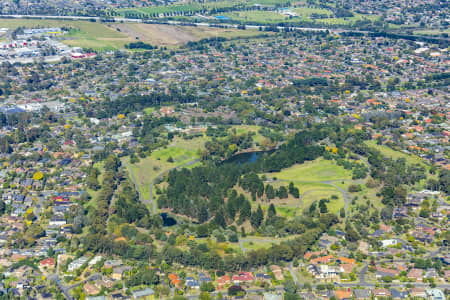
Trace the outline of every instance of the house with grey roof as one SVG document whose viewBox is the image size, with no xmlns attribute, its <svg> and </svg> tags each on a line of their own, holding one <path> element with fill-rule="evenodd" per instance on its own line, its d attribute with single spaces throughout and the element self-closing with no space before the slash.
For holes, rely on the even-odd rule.
<svg viewBox="0 0 450 300">
<path fill-rule="evenodd" d="M 137 300 L 138 299 L 146 299 L 154 295 L 154 290 L 150 288 L 146 288 L 146 289 L 134 291 L 132 294 L 132 298 Z"/>
</svg>

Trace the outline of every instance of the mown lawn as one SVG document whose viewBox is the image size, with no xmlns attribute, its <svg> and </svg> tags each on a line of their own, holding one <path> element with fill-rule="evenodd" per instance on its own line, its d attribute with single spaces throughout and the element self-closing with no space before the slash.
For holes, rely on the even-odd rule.
<svg viewBox="0 0 450 300">
<path fill-rule="evenodd" d="M 269 242 L 257 241 L 247 241 L 243 243 L 244 247 L 247 251 L 251 250 L 264 249 L 262 248 L 266 249 L 270 248 L 272 245 L 273 244 Z"/>
<path fill-rule="evenodd" d="M 325 181 L 338 180 L 346 180 L 352 178 L 352 174 L 351 170 L 347 170 L 342 167 L 337 165 L 335 161 L 331 160 L 327 160 L 320 158 L 313 161 L 309 161 L 302 164 L 295 165 L 289 168 L 284 169 L 280 172 L 267 174 L 267 178 L 274 178 L 286 180 L 309 182 Z"/>
<path fill-rule="evenodd" d="M 319 8 L 303 7 L 298 7 L 300 8 L 295 8 L 291 10 L 295 12 L 299 15 L 298 16 L 304 19 L 308 18 L 313 14 L 317 14 L 330 16 L 334 14 L 333 13 L 331 10 Z"/>
</svg>

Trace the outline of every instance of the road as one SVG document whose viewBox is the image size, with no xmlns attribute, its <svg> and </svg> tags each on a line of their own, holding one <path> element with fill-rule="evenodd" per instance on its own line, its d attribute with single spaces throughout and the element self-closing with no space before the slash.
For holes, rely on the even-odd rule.
<svg viewBox="0 0 450 300">
<path fill-rule="evenodd" d="M 266 292 L 267 291 L 263 288 L 249 288 L 251 289 L 247 289 L 246 292 L 248 294 L 253 294 Z M 213 297 L 217 297 L 219 293 L 220 292 L 223 296 L 227 296 L 228 294 L 226 290 L 222 291 L 216 291 L 209 294 Z M 195 293 L 197 294 L 183 295 L 188 299 L 199 299 L 199 293 Z M 274 288 L 277 292 L 281 293 L 284 291 L 284 287 L 276 287 Z"/>
<path fill-rule="evenodd" d="M 361 270 L 359 274 L 359 281 L 360 285 L 364 285 L 368 284 L 365 279 L 365 276 L 367 272 L 368 268 L 368 264 L 365 264 L 363 268 Z"/>
<path fill-rule="evenodd" d="M 336 283 L 336 286 L 341 287 L 359 287 L 372 288 L 376 286 L 376 284 L 367 282 L 365 277 L 367 273 L 368 269 L 368 263 L 365 263 L 359 274 L 358 278 L 358 282 L 352 283 Z M 246 254 L 247 250 L 244 245 L 245 242 L 262 242 L 278 244 L 281 241 L 277 239 L 265 238 L 253 238 L 243 238 L 239 240 L 239 245 L 242 251 Z M 293 262 L 292 261 L 288 263 L 288 270 L 292 278 L 296 284 L 300 287 L 304 286 L 298 279 L 293 266 Z M 387 262 L 385 263 L 404 262 L 408 262 L 408 259 L 395 259 L 393 260 L 388 260 L 378 261 L 378 263 Z M 436 255 L 446 248 L 442 247 L 435 251 L 430 251 L 426 257 L 432 257 Z M 407 285 L 412 283 L 390 283 L 389 286 L 394 287 L 399 287 L 406 288 Z M 425 283 L 419 283 L 413 282 L 414 286 L 419 287 L 429 287 L 429 284 Z M 437 284 L 438 288 L 446 289 L 450 288 L 450 284 Z"/>
<path fill-rule="evenodd" d="M 70 295 L 69 291 L 74 288 L 78 286 L 87 282 L 92 281 L 98 280 L 102 278 L 102 275 L 99 273 L 95 273 L 86 279 L 75 284 L 68 286 L 63 285 L 58 275 L 56 274 L 49 275 L 47 278 L 52 281 L 54 281 L 65 297 L 65 298 L 69 300 L 73 300 L 74 298 Z"/>
</svg>

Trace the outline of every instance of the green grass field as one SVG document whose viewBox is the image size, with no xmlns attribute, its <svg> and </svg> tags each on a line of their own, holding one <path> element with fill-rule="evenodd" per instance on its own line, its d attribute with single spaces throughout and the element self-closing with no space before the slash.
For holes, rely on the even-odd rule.
<svg viewBox="0 0 450 300">
<path fill-rule="evenodd" d="M 362 189 L 360 192 L 353 193 L 349 193 L 351 199 L 356 197 L 358 198 L 354 201 L 355 205 L 352 204 L 352 200 L 350 201 L 350 205 L 349 208 L 351 212 L 355 206 L 358 205 L 365 205 L 368 200 L 372 205 L 373 203 L 374 208 L 381 209 L 383 206 L 381 202 L 381 197 L 377 196 L 377 188 L 369 188 L 364 184 L 360 184 L 360 185 Z M 340 187 L 346 191 L 348 191 L 349 186 L 353 184 L 352 182 L 335 182 L 334 184 Z"/>
<path fill-rule="evenodd" d="M 265 138 L 259 133 L 258 132 L 261 128 L 260 126 L 254 125 L 237 125 L 235 126 L 231 126 L 233 127 L 229 130 L 235 129 L 237 134 L 239 135 L 244 133 L 253 132 L 256 134 L 253 137 L 253 141 L 257 143 L 261 143 Z"/>
<path fill-rule="evenodd" d="M 273 243 L 261 241 L 247 241 L 243 243 L 244 247 L 247 251 L 261 249 L 267 249 L 271 247 Z"/>
<path fill-rule="evenodd" d="M 351 170 L 347 170 L 342 167 L 337 165 L 334 160 L 325 160 L 321 158 L 313 161 L 309 161 L 299 165 L 295 165 L 289 168 L 285 169 L 280 172 L 267 174 L 268 178 L 276 177 L 278 179 L 297 181 L 310 182 L 324 181 L 337 180 L 346 180 L 352 178 L 352 174 Z"/>
<path fill-rule="evenodd" d="M 197 153 L 199 150 L 204 148 L 204 145 L 206 141 L 210 140 L 210 138 L 205 135 L 206 136 L 200 137 L 198 137 L 191 139 L 176 138 L 176 139 L 173 143 L 175 146 L 186 150 L 193 151 Z"/>
<path fill-rule="evenodd" d="M 151 156 L 152 158 L 157 160 L 166 161 L 171 157 L 173 160 L 175 164 L 179 165 L 194 159 L 198 158 L 198 154 L 194 151 L 181 148 L 177 147 L 169 147 L 165 149 L 160 149 L 153 152 Z"/>
<path fill-rule="evenodd" d="M 342 193 L 336 188 L 330 185 L 318 182 L 306 183 L 298 182 L 294 182 L 294 184 L 299 190 L 301 195 L 300 199 L 295 198 L 291 195 L 286 199 L 276 199 L 269 201 L 276 206 L 276 210 L 278 215 L 288 218 L 291 218 L 302 214 L 303 209 L 307 209 L 314 201 L 318 201 L 323 198 L 330 199 L 330 202 L 327 205 L 330 212 L 337 213 L 345 204 Z M 256 209 L 259 204 L 266 212 L 269 206 L 265 200 L 252 202 L 253 209 Z M 288 182 L 276 182 L 271 184 L 277 189 L 281 186 L 287 186 Z M 333 195 L 337 196 L 337 199 L 331 199 Z"/>
<path fill-rule="evenodd" d="M 344 18 L 333 18 L 321 19 L 317 19 L 316 22 L 334 25 L 338 25 L 353 24 L 355 21 L 367 19 L 367 20 L 376 21 L 380 17 L 376 15 L 365 15 L 354 13 L 354 17 Z"/>
<path fill-rule="evenodd" d="M 236 0 L 232 0 L 228 1 L 210 1 L 203 3 L 188 3 L 190 4 L 182 3 L 172 5 L 156 6 L 140 8 L 126 9 L 119 9 L 115 11 L 122 15 L 131 14 L 148 14 L 148 15 L 169 13 L 190 12 L 198 12 L 207 9 L 207 10 L 215 8 L 230 8 L 237 5 L 242 6 L 243 2 Z M 251 6 L 255 4 L 261 4 L 267 6 L 283 5 L 287 5 L 290 1 L 270 0 L 250 0 L 245 2 L 245 6 Z"/>
<path fill-rule="evenodd" d="M 333 12 L 330 10 L 321 8 L 303 7 L 298 7 L 300 8 L 295 8 L 291 10 L 298 14 L 299 17 L 303 19 L 307 19 L 313 14 L 317 14 L 331 16 L 333 15 Z"/>
<path fill-rule="evenodd" d="M 313 190 L 307 193 L 303 198 L 303 208 L 306 209 L 315 201 L 318 201 L 322 199 L 330 199 L 330 203 L 327 203 L 328 210 L 333 213 L 337 213 L 340 209 L 344 207 L 345 203 L 342 195 L 336 188 L 329 186 L 329 189 Z M 337 196 L 337 199 L 331 199 L 333 195 Z"/>
<path fill-rule="evenodd" d="M 59 27 L 69 29 L 69 32 L 61 37 L 61 41 L 69 46 L 102 51 L 124 49 L 125 45 L 136 40 L 136 36 L 142 41 L 155 45 L 174 46 L 184 44 L 189 41 L 198 40 L 218 36 L 226 38 L 248 38 L 262 34 L 257 30 L 246 30 L 215 28 L 204 27 L 206 28 L 183 26 L 172 26 L 152 24 L 106 23 L 83 21 L 51 20 L 29 19 L 0 19 L 0 27 L 14 29 L 20 27 L 32 28 L 35 27 Z"/>
<path fill-rule="evenodd" d="M 308 21 L 326 24 L 337 25 L 335 24 L 342 25 L 352 24 L 357 21 L 367 19 L 373 21 L 377 20 L 380 17 L 376 15 L 364 15 L 355 13 L 353 17 L 345 18 L 337 18 L 333 17 L 333 13 L 331 10 L 319 8 L 301 7 L 297 8 L 292 8 L 291 11 L 297 13 L 298 17 L 291 17 L 283 15 L 281 13 L 274 11 L 238 11 L 228 12 L 220 15 L 226 16 L 236 21 L 247 22 L 267 23 L 267 24 L 283 22 L 291 22 Z M 317 14 L 326 15 L 329 17 L 322 19 L 311 19 L 311 14 Z"/>
<path fill-rule="evenodd" d="M 95 191 L 91 189 L 87 188 L 87 191 L 90 196 L 91 196 L 91 200 L 87 203 L 85 205 L 86 208 L 91 207 L 97 208 L 97 200 L 98 194 L 99 194 L 101 189 L 99 189 Z M 99 184 L 101 185 L 103 180 L 103 162 L 98 162 L 94 164 L 94 168 L 97 168 L 100 172 L 98 179 Z"/>
<path fill-rule="evenodd" d="M 428 167 L 423 161 L 421 158 L 415 155 L 411 155 L 400 151 L 397 151 L 385 145 L 377 145 L 376 141 L 375 140 L 371 140 L 365 142 L 368 146 L 376 149 L 381 152 L 382 155 L 393 159 L 404 158 L 408 164 L 419 164 L 428 168 Z"/>
<path fill-rule="evenodd" d="M 19 27 L 26 27 L 30 28 L 37 27 L 64 27 L 70 29 L 69 34 L 64 35 L 67 39 L 62 42 L 74 47 L 91 48 L 95 50 L 110 50 L 122 48 L 126 44 L 133 40 L 126 35 L 110 28 L 106 25 L 98 22 L 80 21 L 52 20 L 30 19 L 0 19 L 0 27 L 4 27 L 12 29 Z"/>
<path fill-rule="evenodd" d="M 152 152 L 150 156 L 140 160 L 138 163 L 134 164 L 129 163 L 129 158 L 126 159 L 131 168 L 135 179 L 144 199 L 150 199 L 150 185 L 155 178 L 160 174 L 166 171 L 199 158 L 198 150 L 202 148 L 206 139 L 204 138 L 197 138 L 190 140 L 183 140 L 182 138 L 178 138 L 173 142 L 173 146 L 158 149 Z M 200 161 L 196 164 L 188 166 L 187 168 L 192 168 L 199 165 Z M 170 157 L 172 158 L 173 162 L 167 162 Z M 155 189 L 152 190 L 155 194 Z"/>
<path fill-rule="evenodd" d="M 146 199 L 150 198 L 150 184 L 158 175 L 170 169 L 198 158 L 197 152 L 176 147 L 168 147 L 170 148 L 156 150 L 149 156 L 143 159 L 140 159 L 140 162 L 135 164 L 130 164 L 133 173 L 143 197 Z M 173 160 L 173 163 L 167 161 L 171 156 Z"/>
<path fill-rule="evenodd" d="M 234 11 L 236 12 L 231 12 L 220 14 L 224 16 L 229 17 L 233 20 L 246 22 L 269 23 L 276 23 L 295 20 L 296 19 L 289 19 L 289 17 L 283 15 L 277 12 L 269 11 Z"/>
<path fill-rule="evenodd" d="M 442 30 L 436 29 L 430 29 L 428 30 L 420 30 L 414 31 L 414 34 L 423 35 L 439 36 L 440 35 L 445 33 L 450 34 L 450 29 L 440 29 Z"/>
</svg>

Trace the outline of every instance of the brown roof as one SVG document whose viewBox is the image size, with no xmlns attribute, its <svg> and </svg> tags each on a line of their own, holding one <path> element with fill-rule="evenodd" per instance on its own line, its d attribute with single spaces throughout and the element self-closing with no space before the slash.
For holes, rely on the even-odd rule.
<svg viewBox="0 0 450 300">
<path fill-rule="evenodd" d="M 351 298 L 352 296 L 352 292 L 349 290 L 336 290 L 334 293 L 336 298 L 338 299 L 342 299 Z"/>
<path fill-rule="evenodd" d="M 414 268 L 410 270 L 407 275 L 408 278 L 412 278 L 419 279 L 423 278 L 423 274 L 422 276 L 423 271 L 420 269 Z"/>
<path fill-rule="evenodd" d="M 353 269 L 354 265 L 352 264 L 342 264 L 341 263 L 340 268 L 343 269 L 344 273 L 351 273 Z"/>
<path fill-rule="evenodd" d="M 375 289 L 373 290 L 372 291 L 372 292 L 374 296 L 378 296 L 389 297 L 391 294 L 389 290 L 385 289 Z"/>
<path fill-rule="evenodd" d="M 331 255 L 326 255 L 328 256 L 319 257 L 311 260 L 311 264 L 315 264 L 326 263 L 334 259 L 335 258 Z"/>
</svg>

